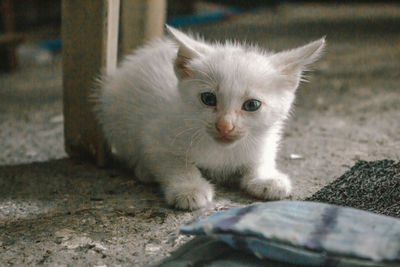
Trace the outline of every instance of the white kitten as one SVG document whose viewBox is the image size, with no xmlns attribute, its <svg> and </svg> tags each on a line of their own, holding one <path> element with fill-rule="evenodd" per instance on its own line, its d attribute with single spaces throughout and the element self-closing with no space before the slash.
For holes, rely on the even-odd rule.
<svg viewBox="0 0 400 267">
<path fill-rule="evenodd" d="M 166 25 L 166 29 L 172 38 L 155 41 L 145 46 L 126 58 L 113 74 L 103 77 L 100 90 L 96 93 L 97 103 L 95 111 L 102 125 L 106 138 L 115 149 L 117 154 L 135 170 L 135 176 L 142 181 L 147 182 L 155 181 L 161 184 L 167 203 L 181 209 L 194 210 L 205 206 L 213 199 L 213 186 L 203 178 L 200 169 L 218 182 L 224 182 L 241 177 L 240 186 L 250 194 L 261 199 L 281 199 L 287 197 L 291 190 L 291 182 L 287 176 L 276 169 L 275 160 L 283 122 L 287 117 L 304 68 L 316 60 L 323 49 L 325 41 L 321 39 L 299 48 L 274 54 L 266 53 L 255 47 L 250 47 L 236 43 L 212 44 L 191 37 Z"/>
</svg>

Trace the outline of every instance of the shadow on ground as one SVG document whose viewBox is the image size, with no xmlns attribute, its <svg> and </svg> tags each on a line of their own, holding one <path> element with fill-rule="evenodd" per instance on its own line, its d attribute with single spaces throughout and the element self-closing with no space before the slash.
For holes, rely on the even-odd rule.
<svg viewBox="0 0 400 267">
<path fill-rule="evenodd" d="M 108 264 L 124 263 L 141 264 L 150 258 L 137 257 L 144 254 L 159 259 L 167 255 L 168 251 L 176 247 L 190 238 L 177 235 L 179 226 L 218 210 L 250 203 L 254 200 L 235 190 L 221 190 L 215 205 L 207 209 L 195 212 L 186 212 L 173 210 L 166 205 L 157 185 L 142 184 L 134 180 L 126 170 L 108 169 L 100 169 L 89 163 L 66 159 L 43 162 L 0 167 L 0 239 L 1 262 L 7 264 L 35 264 L 71 262 L 75 265 L 85 264 L 99 260 Z"/>
</svg>

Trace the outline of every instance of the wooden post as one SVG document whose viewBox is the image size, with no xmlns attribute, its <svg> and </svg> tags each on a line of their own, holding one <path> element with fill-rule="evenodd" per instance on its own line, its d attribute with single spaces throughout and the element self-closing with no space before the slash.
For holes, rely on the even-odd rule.
<svg viewBox="0 0 400 267">
<path fill-rule="evenodd" d="M 120 0 L 98 0 L 94 1 L 78 0 L 62 0 L 62 33 L 63 55 L 63 95 L 65 148 L 70 157 L 93 156 L 99 165 L 105 165 L 110 152 L 92 111 L 93 105 L 89 99 L 94 82 L 102 71 L 111 72 L 116 66 L 117 58 L 119 11 Z"/>
<path fill-rule="evenodd" d="M 0 62 L 0 71 L 12 71 L 16 69 L 17 63 L 16 51 L 16 47 L 23 39 L 21 35 L 15 34 L 15 15 L 14 4 L 12 0 L 0 0 L 0 15 L 2 19 L 0 25 L 3 26 L 4 34 L 0 32 L 0 59 L 2 59 Z"/>
<path fill-rule="evenodd" d="M 166 18 L 166 0 L 121 0 L 121 31 L 120 46 L 119 48 L 121 56 L 131 53 L 133 49 L 141 45 L 146 41 L 150 40 L 157 37 L 161 37 L 163 33 L 163 28 Z"/>
</svg>

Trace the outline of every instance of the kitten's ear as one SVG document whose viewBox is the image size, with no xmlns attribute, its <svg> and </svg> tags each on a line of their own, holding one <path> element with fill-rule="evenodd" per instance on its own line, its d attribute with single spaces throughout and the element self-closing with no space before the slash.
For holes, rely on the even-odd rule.
<svg viewBox="0 0 400 267">
<path fill-rule="evenodd" d="M 201 42 L 194 39 L 180 31 L 165 24 L 165 28 L 167 32 L 179 46 L 177 57 L 175 61 L 174 68 L 178 78 L 183 79 L 190 77 L 192 74 L 191 70 L 188 67 L 188 63 L 193 59 L 199 57 L 204 54 L 211 50 L 211 47 Z"/>
<path fill-rule="evenodd" d="M 278 53 L 271 56 L 271 61 L 280 72 L 288 77 L 292 82 L 296 88 L 300 81 L 302 72 L 306 70 L 308 66 L 318 60 L 322 53 L 324 49 L 325 45 L 325 37 L 310 43 L 304 46 L 290 50 Z"/>
</svg>

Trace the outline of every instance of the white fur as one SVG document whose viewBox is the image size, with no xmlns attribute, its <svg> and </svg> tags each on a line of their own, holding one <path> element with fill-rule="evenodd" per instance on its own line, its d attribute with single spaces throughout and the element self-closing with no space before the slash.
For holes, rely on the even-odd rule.
<svg viewBox="0 0 400 267">
<path fill-rule="evenodd" d="M 126 58 L 114 73 L 102 78 L 100 89 L 96 93 L 97 102 L 95 112 L 102 125 L 107 139 L 116 150 L 117 155 L 134 168 L 136 177 L 144 182 L 155 181 L 161 184 L 167 203 L 181 209 L 193 210 L 206 206 L 213 199 L 213 186 L 203 178 L 199 168 L 208 172 L 216 181 L 227 182 L 232 174 L 239 171 L 243 177 L 240 182 L 241 187 L 253 196 L 263 199 L 279 199 L 287 197 L 291 190 L 291 183 L 287 176 L 276 169 L 275 160 L 283 122 L 287 117 L 294 98 L 295 91 L 301 79 L 301 74 L 305 67 L 315 61 L 321 53 L 324 43 L 324 38 L 297 49 L 274 54 L 268 54 L 255 47 L 244 46 L 236 43 L 212 44 L 191 37 L 177 30 L 166 26 L 171 38 L 166 38 L 150 43 Z M 215 123 L 221 120 L 236 126 L 232 134 L 236 136 L 237 140 L 229 144 L 218 143 L 214 138 L 217 133 Z M 199 100 L 202 92 L 214 92 L 217 96 L 217 108 L 206 106 Z M 261 108 L 253 113 L 242 110 L 242 103 L 249 99 L 256 99 L 262 102 Z"/>
</svg>

